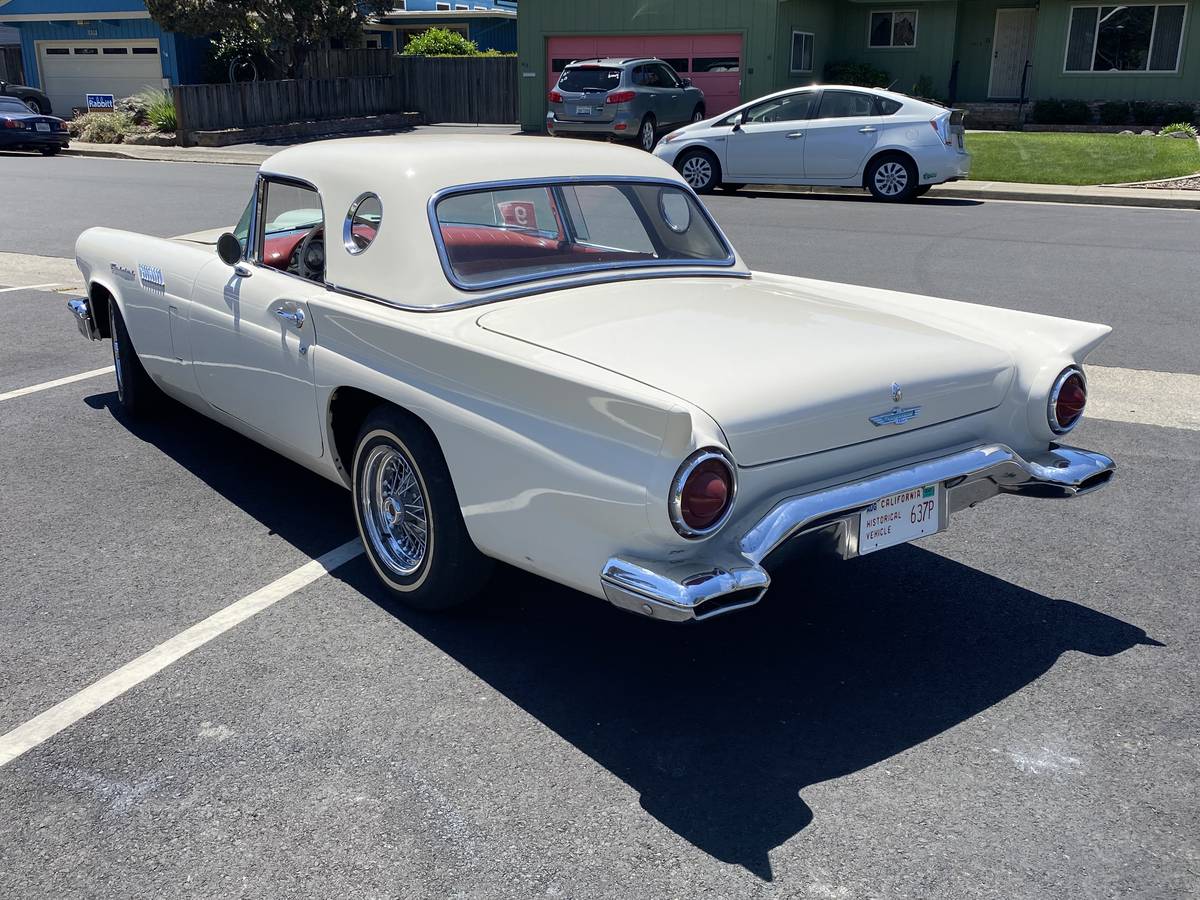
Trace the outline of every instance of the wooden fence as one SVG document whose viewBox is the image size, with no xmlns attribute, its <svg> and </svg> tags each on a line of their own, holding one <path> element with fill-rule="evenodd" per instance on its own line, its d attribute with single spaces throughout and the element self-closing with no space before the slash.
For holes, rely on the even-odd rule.
<svg viewBox="0 0 1200 900">
<path fill-rule="evenodd" d="M 452 122 L 479 124 L 506 124 L 518 121 L 517 64 L 515 57 L 431 58 L 398 56 L 384 49 L 315 52 L 304 65 L 310 76 L 302 79 L 225 84 L 176 86 L 172 90 L 183 141 L 190 144 L 190 132 L 216 130 L 406 112 L 418 112 L 427 123 Z"/>
</svg>

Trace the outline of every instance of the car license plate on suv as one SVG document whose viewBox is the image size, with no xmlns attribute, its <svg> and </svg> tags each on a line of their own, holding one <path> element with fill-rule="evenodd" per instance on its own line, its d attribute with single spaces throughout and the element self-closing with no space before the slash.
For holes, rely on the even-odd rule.
<svg viewBox="0 0 1200 900">
<path fill-rule="evenodd" d="M 49 132 L 51 129 L 48 123 L 39 122 L 35 124 L 36 130 L 40 132 Z"/>
<path fill-rule="evenodd" d="M 593 114 L 595 110 L 592 106 L 575 106 L 575 114 L 587 116 Z"/>
<path fill-rule="evenodd" d="M 926 485 L 882 498 L 861 513 L 859 526 L 858 549 L 860 555 L 911 541 L 939 531 L 941 495 L 937 485 Z"/>
</svg>

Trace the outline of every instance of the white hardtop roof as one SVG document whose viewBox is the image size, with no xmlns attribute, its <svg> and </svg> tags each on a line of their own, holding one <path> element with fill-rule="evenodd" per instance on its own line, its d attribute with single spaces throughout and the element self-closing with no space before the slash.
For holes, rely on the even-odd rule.
<svg viewBox="0 0 1200 900">
<path fill-rule="evenodd" d="M 442 267 L 428 214 L 429 199 L 442 190 L 482 183 L 560 179 L 650 178 L 674 182 L 691 191 L 672 166 L 637 148 L 599 142 L 545 137 L 405 134 L 396 136 L 321 141 L 285 149 L 262 163 L 261 174 L 296 179 L 313 185 L 320 193 L 326 225 L 326 281 L 331 285 L 407 307 L 439 308 L 488 298 L 487 291 L 462 291 L 449 282 Z M 376 239 L 366 251 L 352 256 L 343 247 L 342 228 L 351 204 L 368 191 L 379 195 L 384 213 Z"/>
</svg>

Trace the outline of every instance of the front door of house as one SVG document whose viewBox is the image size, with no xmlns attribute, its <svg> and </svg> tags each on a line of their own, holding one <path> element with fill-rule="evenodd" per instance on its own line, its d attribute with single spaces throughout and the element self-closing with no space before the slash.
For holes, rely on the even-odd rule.
<svg viewBox="0 0 1200 900">
<path fill-rule="evenodd" d="M 1037 8 L 999 8 L 996 12 L 988 96 L 992 99 L 1021 99 L 1021 84 L 1026 62 L 1032 58 L 1037 12 Z"/>
</svg>

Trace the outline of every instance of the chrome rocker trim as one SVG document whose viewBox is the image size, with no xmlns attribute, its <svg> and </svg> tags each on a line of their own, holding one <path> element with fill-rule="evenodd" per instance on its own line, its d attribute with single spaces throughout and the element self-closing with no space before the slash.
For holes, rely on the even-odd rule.
<svg viewBox="0 0 1200 900">
<path fill-rule="evenodd" d="M 937 483 L 944 499 L 938 531 L 948 529 L 950 514 L 1002 493 L 1045 498 L 1068 498 L 1095 491 L 1111 481 L 1116 464 L 1104 454 L 1058 445 L 1028 461 L 1004 444 L 989 444 L 892 470 L 872 477 L 780 501 L 738 540 L 736 551 L 702 561 L 671 563 L 613 557 L 606 562 L 600 577 L 606 598 L 617 607 L 668 621 L 701 620 L 755 604 L 762 598 L 771 582 L 763 561 L 794 538 L 826 529 L 836 533 L 838 551 L 844 560 L 858 555 L 858 515 L 876 500 L 902 491 Z"/>
<path fill-rule="evenodd" d="M 101 339 L 100 333 L 92 316 L 88 300 L 83 298 L 69 300 L 67 304 L 70 311 L 73 315 L 80 333 L 89 340 L 96 341 Z"/>
</svg>

